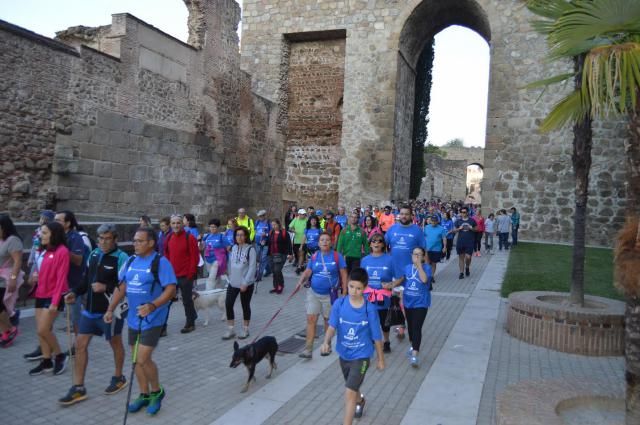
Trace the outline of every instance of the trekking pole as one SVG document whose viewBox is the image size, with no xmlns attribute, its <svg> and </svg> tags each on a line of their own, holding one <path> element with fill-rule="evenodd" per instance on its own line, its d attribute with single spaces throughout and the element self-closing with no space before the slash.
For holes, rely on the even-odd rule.
<svg viewBox="0 0 640 425">
<path fill-rule="evenodd" d="M 138 331 L 134 347 L 132 354 L 132 365 L 130 378 L 128 392 L 126 400 L 124 420 L 123 421 L 123 425 L 126 425 L 129 410 L 129 406 L 132 389 L 133 384 L 133 380 L 137 359 L 138 350 L 141 333 L 141 330 L 143 318 L 141 316 L 137 316 L 139 320 Z"/>
<path fill-rule="evenodd" d="M 71 304 L 65 305 L 66 311 L 66 324 L 68 340 L 69 351 L 69 360 L 71 371 L 72 382 L 72 386 L 75 385 L 74 378 L 75 371 L 74 362 L 73 343 L 71 328 Z M 75 301 L 78 302 L 78 300 Z"/>
</svg>

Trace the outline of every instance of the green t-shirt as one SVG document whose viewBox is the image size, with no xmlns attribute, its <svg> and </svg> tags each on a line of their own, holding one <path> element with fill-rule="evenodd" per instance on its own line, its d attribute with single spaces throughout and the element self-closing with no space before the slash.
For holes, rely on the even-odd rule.
<svg viewBox="0 0 640 425">
<path fill-rule="evenodd" d="M 294 244 L 301 244 L 305 234 L 307 219 L 301 219 L 297 217 L 290 223 L 289 228 L 295 232 Z"/>
</svg>

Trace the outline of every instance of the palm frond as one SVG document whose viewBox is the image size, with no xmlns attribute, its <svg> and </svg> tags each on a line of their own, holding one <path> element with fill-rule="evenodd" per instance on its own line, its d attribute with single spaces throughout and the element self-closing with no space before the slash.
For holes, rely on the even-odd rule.
<svg viewBox="0 0 640 425">
<path fill-rule="evenodd" d="M 528 0 L 526 6 L 531 12 L 539 16 L 552 20 L 556 20 L 561 17 L 564 13 L 573 7 L 565 0 Z"/>
<path fill-rule="evenodd" d="M 562 82 L 575 77 L 576 73 L 566 73 L 558 75 L 545 79 L 535 81 L 526 85 L 521 88 L 528 89 L 534 89 L 551 85 Z"/>
<path fill-rule="evenodd" d="M 572 124 L 589 116 L 589 106 L 588 101 L 584 99 L 580 90 L 575 90 L 555 105 L 551 111 L 543 121 L 540 126 L 540 132 L 549 132 L 563 127 L 568 124 Z"/>
</svg>

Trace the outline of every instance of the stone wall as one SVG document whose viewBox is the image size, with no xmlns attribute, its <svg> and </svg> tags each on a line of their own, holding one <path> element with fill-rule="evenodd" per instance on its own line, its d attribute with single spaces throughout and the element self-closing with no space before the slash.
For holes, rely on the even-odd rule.
<svg viewBox="0 0 640 425">
<path fill-rule="evenodd" d="M 154 218 L 174 212 L 193 212 L 202 222 L 214 215 L 223 218 L 242 206 L 250 211 L 265 208 L 276 217 L 281 215 L 284 150 L 284 138 L 277 126 L 278 111 L 273 103 L 251 91 L 251 76 L 239 69 L 237 26 L 240 18 L 240 7 L 232 0 L 191 0 L 186 2 L 189 9 L 190 46 L 127 14 L 113 15 L 111 25 L 95 28 L 73 27 L 58 34 L 59 41 L 48 39 L 6 23 L 0 24 L 0 79 L 11 102 L 0 104 L 2 144 L 12 150 L 0 160 L 0 210 L 8 210 L 17 219 L 32 219 L 40 208 L 68 208 L 78 212 L 128 215 L 149 214 Z"/>
<path fill-rule="evenodd" d="M 440 199 L 444 201 L 455 201 L 464 200 L 466 196 L 466 184 L 467 164 L 465 160 L 452 160 L 447 157 L 444 158 L 439 155 L 433 154 L 424 154 L 425 162 L 426 174 L 422 181 L 419 199 Z"/>
<path fill-rule="evenodd" d="M 257 93 L 283 106 L 286 89 L 287 64 L 284 60 L 288 34 L 313 34 L 320 31 L 346 31 L 345 83 L 342 128 L 339 195 L 341 204 L 352 205 L 359 200 L 366 203 L 397 197 L 405 197 L 403 181 L 409 173 L 409 159 L 400 154 L 404 137 L 412 132 L 404 124 L 406 107 L 413 104 L 413 86 L 403 62 L 413 69 L 425 44 L 438 32 L 451 25 L 462 25 L 476 31 L 491 45 L 489 97 L 482 206 L 494 210 L 515 205 L 522 210 L 521 238 L 565 242 L 572 238 L 573 178 L 570 165 L 571 139 L 570 130 L 542 136 L 536 126 L 563 94 L 558 90 L 549 90 L 541 98 L 539 92 L 521 89 L 529 82 L 569 69 L 544 62 L 547 47 L 544 38 L 534 33 L 529 23 L 532 18 L 521 1 L 497 0 L 469 0 L 345 1 L 277 0 L 269 2 L 246 0 L 244 4 L 242 55 L 241 66 L 254 75 L 253 86 Z M 622 213 L 625 203 L 623 159 L 624 123 L 596 124 L 595 132 L 594 167 L 591 180 L 593 197 L 590 203 L 587 241 L 595 245 L 609 245 L 622 220 Z"/>
<path fill-rule="evenodd" d="M 341 131 L 342 127 L 342 108 L 344 85 L 345 40 L 342 38 L 316 41 L 291 41 L 288 72 L 288 125 L 285 166 L 286 172 L 284 199 L 307 205 L 317 205 L 322 207 L 337 206 L 338 194 Z"/>
</svg>

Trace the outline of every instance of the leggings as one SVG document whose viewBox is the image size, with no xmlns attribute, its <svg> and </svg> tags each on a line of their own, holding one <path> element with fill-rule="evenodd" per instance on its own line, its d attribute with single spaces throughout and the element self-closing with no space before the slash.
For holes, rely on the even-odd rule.
<svg viewBox="0 0 640 425">
<path fill-rule="evenodd" d="M 226 310 L 227 320 L 235 320 L 234 309 L 234 304 L 239 293 L 243 312 L 243 319 L 248 322 L 251 318 L 251 313 L 250 302 L 254 291 L 254 284 L 250 284 L 244 292 L 240 292 L 240 288 L 229 286 L 227 289 L 225 304 Z"/>
<path fill-rule="evenodd" d="M 388 309 L 379 309 L 378 312 L 379 319 L 381 326 L 383 332 L 389 332 L 391 327 L 386 325 L 386 320 L 388 312 Z"/>
<path fill-rule="evenodd" d="M 422 334 L 422 328 L 426 318 L 428 310 L 428 308 L 409 308 L 405 307 L 405 314 L 407 321 L 407 327 L 409 335 L 409 339 L 411 343 L 411 347 L 416 351 L 419 351 L 420 349 Z"/>
<path fill-rule="evenodd" d="M 446 240 L 446 251 L 447 249 L 446 255 L 446 259 L 449 260 L 450 258 L 453 246 L 453 238 L 449 239 L 448 237 Z"/>
<path fill-rule="evenodd" d="M 475 236 L 474 245 L 474 252 L 480 252 L 481 250 L 482 241 L 483 233 L 485 232 L 476 232 Z"/>
</svg>

